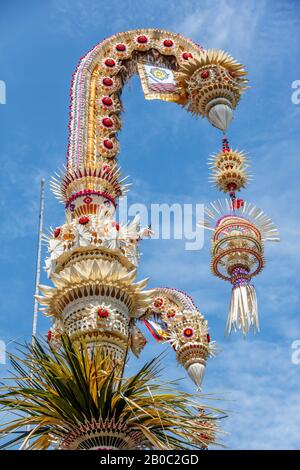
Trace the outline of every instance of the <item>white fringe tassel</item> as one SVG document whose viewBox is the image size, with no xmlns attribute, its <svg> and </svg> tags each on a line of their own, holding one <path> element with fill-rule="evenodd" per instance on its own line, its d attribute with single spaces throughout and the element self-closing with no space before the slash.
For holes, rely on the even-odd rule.
<svg viewBox="0 0 300 470">
<path fill-rule="evenodd" d="M 234 331 L 241 330 L 245 336 L 247 335 L 251 327 L 253 329 L 254 333 L 259 331 L 258 309 L 256 292 L 254 286 L 249 284 L 250 285 L 241 286 L 233 288 L 232 291 L 231 299 L 226 327 L 226 331 L 229 335 L 233 329 Z"/>
</svg>

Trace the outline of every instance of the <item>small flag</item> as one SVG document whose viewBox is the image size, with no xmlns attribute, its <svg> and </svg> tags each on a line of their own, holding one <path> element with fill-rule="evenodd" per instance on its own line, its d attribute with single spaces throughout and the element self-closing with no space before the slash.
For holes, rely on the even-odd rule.
<svg viewBox="0 0 300 470">
<path fill-rule="evenodd" d="M 159 67 L 154 65 L 138 64 L 138 71 L 141 81 L 144 94 L 146 99 L 160 99 L 166 101 L 181 102 L 181 97 L 177 87 L 173 71 L 167 68 L 163 67 Z"/>
<path fill-rule="evenodd" d="M 163 329 L 158 323 L 151 320 L 145 320 L 147 319 L 143 320 L 143 321 L 145 325 L 148 329 L 154 338 L 158 341 L 162 341 L 167 339 L 168 337 L 167 331 Z"/>
</svg>

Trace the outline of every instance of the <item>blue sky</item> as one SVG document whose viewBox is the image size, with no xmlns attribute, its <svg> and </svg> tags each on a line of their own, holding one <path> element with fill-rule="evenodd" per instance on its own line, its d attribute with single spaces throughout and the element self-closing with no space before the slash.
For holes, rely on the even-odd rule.
<svg viewBox="0 0 300 470">
<path fill-rule="evenodd" d="M 299 157 L 300 141 L 299 136 L 300 106 L 291 103 L 292 82 L 300 78 L 299 62 L 300 44 L 300 11 L 298 2 L 274 0 L 205 1 L 187 0 L 175 2 L 153 0 L 141 1 L 65 0 L 41 1 L 0 0 L 0 80 L 6 81 L 7 103 L 0 106 L 1 209 L 0 230 L 1 254 L 0 339 L 8 342 L 18 338 L 22 341 L 30 336 L 33 302 L 39 182 L 42 176 L 48 179 L 64 162 L 66 151 L 70 79 L 79 58 L 101 40 L 117 32 L 144 27 L 157 27 L 180 33 L 208 48 L 223 48 L 244 64 L 249 72 L 251 87 L 242 99 L 228 134 L 231 145 L 249 152 L 254 180 L 243 194 L 244 198 L 256 204 L 270 215 L 279 228 L 282 242 L 266 247 L 267 267 L 256 280 L 262 333 L 243 339 L 239 334 L 224 340 L 223 334 L 231 286 L 211 275 L 209 265 L 209 233 L 202 251 L 184 251 L 184 241 L 144 240 L 139 277 L 150 277 L 149 287 L 166 286 L 179 288 L 190 294 L 209 321 L 212 337 L 218 341 L 223 353 L 209 361 L 203 391 L 227 400 L 221 406 L 232 411 L 226 422 L 224 444 L 231 449 L 297 449 L 300 443 L 300 367 L 291 363 L 292 342 L 300 338 L 299 301 Z M 130 175 L 133 185 L 129 197 L 131 203 L 206 203 L 220 196 L 208 183 L 207 157 L 220 148 L 220 133 L 202 119 L 197 120 L 174 104 L 145 101 L 136 76 L 124 92 L 123 130 L 120 135 L 121 148 L 120 161 L 124 173 Z M 47 188 L 45 227 L 62 223 L 64 216 L 63 208 Z M 166 378 L 184 375 L 171 352 L 167 360 Z M 153 343 L 141 356 L 141 363 L 160 351 L 160 346 Z M 39 317 L 39 330 L 41 334 L 48 330 L 48 319 Z M 191 391 L 192 385 L 187 378 L 184 384 Z M 0 364 L 0 375 L 4 374 L 7 368 Z"/>
</svg>

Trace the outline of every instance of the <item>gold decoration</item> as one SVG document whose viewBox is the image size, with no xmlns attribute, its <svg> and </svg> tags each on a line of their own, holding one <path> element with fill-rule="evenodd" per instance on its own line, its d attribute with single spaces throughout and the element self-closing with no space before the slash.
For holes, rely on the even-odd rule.
<svg viewBox="0 0 300 470">
<path fill-rule="evenodd" d="M 246 73 L 242 65 L 235 61 L 230 55 L 223 51 L 211 49 L 203 52 L 187 61 L 187 63 L 183 64 L 177 74 L 177 82 L 180 89 L 187 94 L 188 104 L 187 103 L 188 110 L 194 114 L 207 117 L 210 110 L 216 103 L 221 104 L 228 104 L 233 110 L 238 103 L 241 95 L 246 88 L 245 85 L 248 81 L 245 77 Z"/>
<path fill-rule="evenodd" d="M 100 294 L 102 288 L 111 288 L 123 292 L 132 316 L 138 316 L 138 309 L 147 307 L 151 301 L 152 291 L 142 291 L 146 286 L 148 281 L 147 279 L 134 283 L 136 275 L 136 269 L 129 271 L 115 260 L 107 261 L 101 259 L 78 261 L 71 266 L 64 269 L 58 274 L 53 273 L 51 277 L 55 287 L 41 285 L 40 289 L 43 295 L 42 297 L 38 296 L 39 301 L 42 305 L 46 305 L 46 316 L 55 316 L 59 315 L 67 304 L 78 297 L 84 296 L 84 291 L 89 292 L 94 295 Z"/>
<path fill-rule="evenodd" d="M 219 190 L 226 193 L 232 191 L 239 191 L 240 189 L 245 187 L 250 177 L 250 173 L 247 171 L 249 167 L 246 156 L 243 152 L 239 152 L 238 150 L 226 149 L 223 148 L 217 155 L 212 155 L 209 160 L 209 164 L 211 171 L 210 181 L 214 183 Z"/>
<path fill-rule="evenodd" d="M 124 184 L 127 178 L 121 178 L 121 173 L 119 168 L 114 164 L 113 165 L 105 164 L 96 169 L 88 166 L 82 171 L 62 171 L 52 178 L 50 184 L 52 191 L 59 201 L 65 204 L 68 202 L 71 196 L 82 192 L 82 196 L 84 197 L 95 192 L 101 192 L 106 193 L 113 199 L 125 194 L 128 190 L 129 184 Z"/>
<path fill-rule="evenodd" d="M 187 294 L 170 288 L 159 288 L 154 290 L 155 296 L 150 308 L 146 310 L 144 317 L 148 318 L 153 317 L 155 321 L 146 320 L 146 325 L 156 339 L 166 341 L 170 343 L 176 352 L 176 359 L 187 371 L 189 375 L 196 385 L 200 388 L 204 375 L 207 358 L 214 355 L 215 347 L 214 342 L 210 342 L 210 337 L 208 333 L 208 324 L 191 299 Z"/>
<path fill-rule="evenodd" d="M 137 70 L 137 63 L 154 63 L 158 66 L 164 66 L 175 72 L 185 60 L 182 56 L 186 52 L 194 57 L 201 52 L 202 48 L 191 41 L 177 34 L 157 29 L 144 29 L 120 33 L 102 42 L 100 47 L 96 46 L 88 55 L 92 57 L 87 68 L 80 64 L 75 76 L 72 91 L 79 102 L 74 102 L 73 110 L 70 126 L 71 130 L 68 165 L 68 169 L 72 170 L 81 169 L 88 165 L 93 168 L 115 157 L 119 151 L 119 145 L 115 134 L 120 128 L 120 123 L 116 122 L 111 128 L 106 128 L 99 124 L 104 115 L 104 108 L 100 97 L 109 96 L 113 102 L 112 108 L 107 108 L 107 117 L 116 118 L 122 109 L 120 98 L 124 84 Z M 76 120 L 79 113 L 80 117 L 80 123 L 85 123 L 84 127 L 78 129 Z M 147 41 L 143 43 L 138 43 L 137 38 L 142 35 L 147 37 Z M 155 98 L 169 100 L 170 97 L 158 93 Z M 125 51 L 118 51 L 116 47 L 120 43 L 125 44 Z M 172 41 L 172 47 L 167 47 L 163 44 L 166 39 Z M 108 86 L 102 81 L 107 78 L 113 81 Z M 185 97 L 180 96 L 178 103 L 185 104 Z M 77 96 L 77 87 L 80 87 L 80 100 Z M 111 62 L 112 66 L 105 65 L 108 58 Z M 108 147 L 103 144 L 105 139 L 109 140 Z"/>
</svg>

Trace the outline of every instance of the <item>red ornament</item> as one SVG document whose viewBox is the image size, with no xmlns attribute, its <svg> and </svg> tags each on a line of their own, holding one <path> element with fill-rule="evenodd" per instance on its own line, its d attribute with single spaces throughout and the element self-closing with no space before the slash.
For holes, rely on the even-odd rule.
<svg viewBox="0 0 300 470">
<path fill-rule="evenodd" d="M 232 182 L 227 185 L 227 189 L 231 192 L 234 192 L 237 188 L 237 187 L 236 183 Z"/>
<path fill-rule="evenodd" d="M 102 167 L 102 171 L 105 173 L 109 173 L 111 168 L 110 167 L 108 164 L 104 164 Z"/>
<path fill-rule="evenodd" d="M 235 199 L 233 203 L 233 208 L 236 209 L 241 209 L 239 208 L 244 206 L 244 200 L 242 199 Z"/>
<path fill-rule="evenodd" d="M 79 223 L 83 225 L 87 224 L 89 221 L 89 217 L 85 216 L 83 216 L 79 218 Z"/>
<path fill-rule="evenodd" d="M 126 48 L 125 44 L 120 43 L 116 45 L 116 50 L 120 52 L 122 52 L 126 50 Z"/>
<path fill-rule="evenodd" d="M 112 78 L 106 77 L 102 80 L 102 83 L 106 86 L 112 86 L 113 84 L 113 80 L 111 79 Z"/>
<path fill-rule="evenodd" d="M 154 307 L 156 308 L 160 308 L 162 307 L 164 303 L 164 299 L 160 297 L 159 297 L 155 299 L 153 303 Z"/>
<path fill-rule="evenodd" d="M 105 318 L 109 316 L 109 311 L 103 308 L 99 308 L 97 311 L 98 316 L 102 317 L 100 318 Z"/>
<path fill-rule="evenodd" d="M 93 200 L 90 196 L 86 196 L 83 200 L 84 203 L 86 204 L 90 204 Z"/>
<path fill-rule="evenodd" d="M 167 313 L 167 317 L 170 318 L 172 318 L 176 316 L 176 312 L 175 309 L 169 309 Z"/>
<path fill-rule="evenodd" d="M 210 335 L 208 333 L 207 335 L 207 342 L 210 343 L 211 339 Z"/>
<path fill-rule="evenodd" d="M 116 62 L 112 59 L 109 58 L 105 60 L 105 65 L 109 67 L 114 67 L 116 63 L 114 63 Z"/>
<path fill-rule="evenodd" d="M 201 72 L 201 78 L 205 79 L 209 78 L 210 74 L 211 73 L 207 70 L 205 70 Z"/>
<path fill-rule="evenodd" d="M 113 100 L 109 97 L 105 96 L 104 98 L 103 96 L 102 103 L 106 106 L 111 106 L 113 104 Z"/>
<path fill-rule="evenodd" d="M 60 235 L 61 231 L 61 229 L 60 228 L 56 228 L 54 232 L 54 237 L 56 238 Z"/>
<path fill-rule="evenodd" d="M 185 328 L 183 331 L 183 335 L 188 338 L 192 337 L 194 333 L 193 329 L 191 328 Z"/>
<path fill-rule="evenodd" d="M 103 118 L 102 121 L 103 126 L 108 127 L 112 127 L 114 124 L 113 120 L 110 118 Z"/>
<path fill-rule="evenodd" d="M 173 41 L 169 39 L 165 39 L 163 43 L 165 47 L 169 47 L 173 46 Z"/>
<path fill-rule="evenodd" d="M 52 333 L 50 329 L 47 334 L 47 340 L 50 341 L 52 336 Z"/>
<path fill-rule="evenodd" d="M 105 117 L 107 118 L 103 118 L 102 121 L 103 125 L 106 127 L 112 127 L 113 125 L 113 120 L 111 118 Z"/>
<path fill-rule="evenodd" d="M 144 35 L 140 35 L 142 36 L 138 36 L 137 41 L 138 43 L 143 44 L 144 44 L 148 42 L 148 38 Z"/>
<path fill-rule="evenodd" d="M 193 57 L 191 53 L 187 52 L 184 52 L 182 55 L 183 59 L 188 60 L 188 59 Z"/>
<path fill-rule="evenodd" d="M 112 223 L 112 227 L 113 225 L 118 232 L 120 229 L 120 225 L 113 221 Z"/>
<path fill-rule="evenodd" d="M 113 144 L 111 140 L 107 139 L 106 138 L 103 142 L 104 146 L 108 149 L 111 150 L 113 148 Z"/>
</svg>

